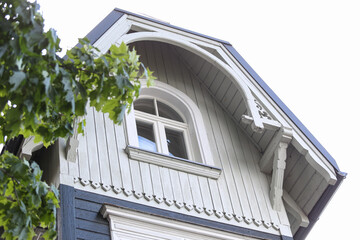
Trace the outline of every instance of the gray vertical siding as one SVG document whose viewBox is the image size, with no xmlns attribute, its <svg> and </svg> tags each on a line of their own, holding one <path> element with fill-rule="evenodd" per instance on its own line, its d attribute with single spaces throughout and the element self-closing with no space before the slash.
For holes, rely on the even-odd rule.
<svg viewBox="0 0 360 240">
<path fill-rule="evenodd" d="M 269 200 L 268 179 L 259 170 L 258 163 L 260 156 L 259 148 L 250 140 L 246 131 L 242 130 L 234 120 L 246 112 L 246 108 L 244 103 L 234 107 L 234 99 L 240 98 L 239 92 L 230 84 L 222 85 L 225 75 L 214 68 L 207 61 L 193 61 L 189 53 L 167 44 L 152 42 L 137 42 L 135 46 L 144 64 L 154 71 L 159 81 L 166 83 L 185 93 L 198 106 L 203 118 L 214 160 L 215 166 L 223 169 L 220 178 L 216 180 L 129 159 L 124 150 L 126 146 L 124 126 L 116 126 L 111 123 L 106 116 L 91 109 L 88 113 L 85 134 L 80 140 L 77 163 L 76 177 L 80 179 L 84 185 L 91 184 L 97 188 L 101 186 L 112 186 L 118 189 L 123 189 L 140 197 L 144 194 L 149 197 L 148 202 L 153 197 L 158 200 L 167 199 L 176 202 L 178 208 L 183 208 L 188 205 L 187 211 L 195 211 L 193 207 L 201 209 L 214 210 L 218 218 L 226 218 L 230 220 L 235 216 L 241 221 L 245 220 L 249 224 L 272 226 L 287 222 L 287 218 L 280 220 L 281 216 L 272 210 Z M 196 73 L 192 67 L 195 63 L 202 67 Z M 259 136 L 258 141 L 259 145 L 266 134 Z M 214 95 L 223 100 L 220 102 L 214 100 Z M 80 219 L 83 224 L 87 223 L 85 219 Z M 269 132 L 268 136 L 272 137 L 273 133 Z M 224 103 L 228 109 L 224 111 Z M 297 193 L 300 198 L 302 193 Z"/>
</svg>

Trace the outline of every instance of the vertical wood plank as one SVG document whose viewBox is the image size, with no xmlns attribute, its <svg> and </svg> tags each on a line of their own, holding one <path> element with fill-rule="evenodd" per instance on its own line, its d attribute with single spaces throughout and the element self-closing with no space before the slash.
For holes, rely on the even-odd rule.
<svg viewBox="0 0 360 240">
<path fill-rule="evenodd" d="M 187 173 L 181 172 L 179 170 L 179 176 L 181 187 L 182 193 L 183 195 L 184 203 L 186 203 L 186 209 L 189 210 L 189 211 L 193 209 L 193 205 L 194 205 L 192 197 L 190 185 Z"/>
<path fill-rule="evenodd" d="M 277 212 L 273 211 L 271 203 L 269 198 L 270 188 L 269 183 L 265 174 L 261 172 L 259 165 L 257 164 L 259 161 L 261 157 L 259 151 L 252 145 L 250 145 L 250 150 L 254 160 L 254 168 L 256 172 L 255 178 L 255 190 L 257 193 L 257 198 L 259 202 L 259 205 L 262 217 L 265 223 L 270 224 L 271 222 L 278 223 L 276 213 Z M 251 144 L 250 141 L 249 144 Z"/>
<path fill-rule="evenodd" d="M 142 197 L 143 189 L 141 177 L 139 165 L 139 162 L 131 159 L 129 159 L 129 162 L 131 174 L 132 183 L 133 187 L 132 190 L 134 191 L 135 197 L 140 198 Z"/>
<path fill-rule="evenodd" d="M 160 79 L 160 77 L 158 75 L 159 70 L 157 66 L 155 55 L 154 48 L 154 43 L 152 42 L 146 42 L 146 53 L 148 61 L 148 65 L 149 69 L 154 72 L 154 76 L 156 76 L 159 81 Z"/>
<path fill-rule="evenodd" d="M 109 158 L 108 154 L 109 150 L 107 144 L 107 140 L 105 134 L 105 125 L 103 113 L 101 113 L 95 110 L 94 113 L 95 126 L 97 142 L 98 154 L 99 167 L 100 169 L 101 182 L 107 185 L 111 185 L 111 179 L 109 163 Z"/>
<path fill-rule="evenodd" d="M 269 222 L 269 215 L 267 211 L 267 208 L 266 203 L 264 199 L 264 196 L 261 190 L 262 188 L 259 178 L 260 169 L 258 165 L 256 164 L 257 160 L 255 160 L 255 156 L 253 155 L 252 151 L 254 151 L 252 146 L 248 139 L 246 139 L 245 144 L 245 149 L 248 151 L 245 151 L 247 161 L 249 169 L 251 172 L 251 179 L 252 181 L 255 194 L 256 200 L 257 201 L 261 217 L 260 219 L 264 219 L 265 221 Z"/>
<path fill-rule="evenodd" d="M 228 117 L 226 113 L 220 108 L 221 107 L 214 102 L 216 114 L 218 119 L 218 123 L 214 127 L 218 129 L 218 133 L 214 134 L 220 134 L 218 138 L 217 145 L 221 147 L 219 151 L 222 156 L 222 162 L 223 172 L 226 179 L 226 183 L 228 187 L 230 201 L 233 207 L 233 212 L 238 216 L 242 216 L 243 214 L 240 204 L 237 190 L 236 183 L 235 185 L 236 179 L 240 176 L 234 176 L 233 168 L 232 167 L 233 161 L 237 161 L 234 150 L 232 144 L 229 131 L 227 125 L 227 121 Z M 229 204 L 225 200 L 223 205 Z M 231 209 L 227 209 L 228 212 Z M 222 136 L 222 138 L 219 137 Z"/>
<path fill-rule="evenodd" d="M 162 82 L 167 83 L 166 72 L 167 72 L 165 68 L 164 69 L 164 64 L 162 54 L 161 47 L 159 43 L 155 42 L 152 43 L 153 47 L 153 52 L 155 57 L 156 67 L 158 71 L 158 80 Z"/>
<path fill-rule="evenodd" d="M 197 176 L 192 174 L 188 174 L 190 186 L 191 192 L 192 194 L 195 207 L 195 210 L 198 212 L 202 212 L 203 210 L 203 206 L 204 206 L 201 194 L 200 186 L 199 185 L 199 181 Z"/>
<path fill-rule="evenodd" d="M 151 164 L 150 165 L 150 169 L 153 191 L 155 199 L 155 201 L 157 201 L 159 203 L 163 201 L 163 195 L 162 185 L 159 168 L 158 166 Z"/>
<path fill-rule="evenodd" d="M 169 48 L 167 44 L 161 43 L 159 43 L 160 47 L 160 53 L 162 57 L 163 61 L 163 65 L 167 81 L 168 84 L 173 87 L 176 87 L 176 84 L 174 76 L 175 76 L 173 66 L 171 61 L 171 57 L 169 52 Z"/>
<path fill-rule="evenodd" d="M 240 144 L 238 150 L 241 150 L 241 154 L 240 157 L 241 161 L 239 161 L 239 166 L 241 170 L 243 169 L 245 170 L 241 172 L 244 177 L 244 182 L 248 197 L 251 211 L 254 219 L 261 219 L 260 211 L 259 208 L 256 197 L 254 184 L 253 183 L 252 174 L 254 173 L 251 167 L 252 156 L 249 153 L 249 149 L 248 144 L 247 137 L 243 135 L 239 129 L 237 127 L 237 130 L 238 140 Z"/>
<path fill-rule="evenodd" d="M 181 183 L 180 185 L 179 173 L 178 171 L 171 169 L 169 171 L 171 180 L 174 197 L 174 201 L 175 200 L 178 207 L 182 207 L 184 202 L 185 202 L 183 197 Z"/>
<path fill-rule="evenodd" d="M 206 177 L 198 176 L 199 184 L 203 201 L 203 206 L 205 210 L 206 214 L 211 215 L 213 214 L 214 204 L 213 206 L 212 198 L 210 192 L 210 187 Z"/>
<path fill-rule="evenodd" d="M 106 113 L 104 116 L 105 130 L 107 142 L 110 171 L 111 181 L 112 185 L 118 187 L 122 186 L 122 181 L 120 171 L 119 162 L 119 158 L 117 150 L 117 146 L 116 141 L 114 124 L 110 119 Z"/>
<path fill-rule="evenodd" d="M 79 143 L 78 150 L 78 154 L 77 152 L 78 158 L 79 176 L 84 180 L 90 180 L 89 164 L 88 160 L 87 143 L 87 139 L 86 135 L 88 134 L 87 126 L 86 128 L 85 126 L 84 135 L 80 134 L 78 136 Z"/>
<path fill-rule="evenodd" d="M 168 50 L 170 57 L 171 55 L 170 61 L 173 69 L 174 75 L 173 77 L 175 81 L 175 86 L 176 88 L 184 93 L 186 93 L 185 85 L 184 80 L 182 74 L 182 63 L 180 60 L 180 58 L 176 53 L 173 48 L 175 47 L 169 45 Z"/>
<path fill-rule="evenodd" d="M 159 166 L 161 180 L 162 184 L 164 197 L 165 201 L 168 205 L 172 205 L 173 203 L 174 198 L 172 188 L 170 176 L 168 168 L 160 167 Z"/>
<path fill-rule="evenodd" d="M 140 162 L 139 163 L 142 183 L 144 196 L 147 201 L 148 199 L 148 201 L 153 199 L 153 191 L 152 187 L 151 178 L 150 168 L 148 163 Z"/>
<path fill-rule="evenodd" d="M 90 176 L 90 180 L 91 180 L 96 183 L 100 183 L 101 179 L 100 178 L 100 173 L 98 160 L 97 145 L 96 136 L 96 132 L 94 118 L 94 108 L 90 108 L 86 118 L 86 122 L 87 126 L 86 130 L 87 132 L 86 136 L 87 138 L 87 147 L 89 163 Z"/>
<path fill-rule="evenodd" d="M 124 131 L 124 125 L 118 126 L 120 125 L 114 125 L 115 132 L 115 136 L 117 148 L 117 152 L 119 157 L 119 167 L 120 167 L 122 182 L 121 180 L 122 186 L 121 186 L 124 190 L 125 194 L 129 195 L 131 194 L 132 186 L 130 169 L 128 157 L 124 150 L 126 146 L 125 136 Z"/>
<path fill-rule="evenodd" d="M 253 218 L 250 209 L 249 199 L 246 186 L 250 182 L 247 169 L 247 165 L 246 165 L 241 147 L 241 143 L 239 141 L 239 137 L 237 134 L 237 127 L 234 122 L 227 118 L 227 123 L 229 127 L 229 135 L 231 139 L 232 144 L 231 146 L 234 150 L 236 160 L 231 162 L 231 166 L 235 176 L 237 176 L 236 181 L 237 190 L 241 204 L 243 215 L 249 218 Z"/>
</svg>

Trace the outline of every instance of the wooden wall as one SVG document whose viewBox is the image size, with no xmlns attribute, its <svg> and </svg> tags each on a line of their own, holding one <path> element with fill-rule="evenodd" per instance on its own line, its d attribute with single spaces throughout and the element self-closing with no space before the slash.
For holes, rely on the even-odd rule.
<svg viewBox="0 0 360 240">
<path fill-rule="evenodd" d="M 185 62 L 184 57 L 177 54 L 176 47 L 164 43 L 148 42 L 138 42 L 135 46 L 141 56 L 141 61 L 153 71 L 159 80 L 179 89 L 188 95 L 198 106 L 202 114 L 216 167 L 223 168 L 220 178 L 216 180 L 129 159 L 124 151 L 126 144 L 123 126 L 116 126 L 104 115 L 90 109 L 86 118 L 86 134 L 79 137 L 78 158 L 76 163 L 68 163 L 66 167 L 69 175 L 79 179 L 83 185 L 91 184 L 96 188 L 102 188 L 107 192 L 111 186 L 114 192 L 123 190 L 136 193 L 141 197 L 142 193 L 149 197 L 148 201 L 155 201 L 155 198 L 172 200 L 181 208 L 186 208 L 189 212 L 196 211 L 196 206 L 201 214 L 204 208 L 210 211 L 215 210 L 217 218 L 222 219 L 226 218 L 223 213 L 228 214 L 229 220 L 234 221 L 233 214 L 237 216 L 239 221 L 244 221 L 251 225 L 262 226 L 277 231 L 279 225 L 288 225 L 288 220 L 285 211 L 278 213 L 273 211 L 269 199 L 269 186 L 267 178 L 259 169 L 258 162 L 260 155 L 259 151 L 240 128 L 215 100 L 201 81 Z M 207 72 L 204 76 L 212 77 L 217 73 Z"/>
</svg>

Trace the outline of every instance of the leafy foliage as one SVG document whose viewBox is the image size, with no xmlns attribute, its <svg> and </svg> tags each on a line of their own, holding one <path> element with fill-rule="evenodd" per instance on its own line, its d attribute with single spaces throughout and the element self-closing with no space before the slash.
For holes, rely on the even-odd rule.
<svg viewBox="0 0 360 240">
<path fill-rule="evenodd" d="M 135 50 L 130 51 L 124 43 L 119 46 L 112 45 L 107 53 L 102 54 L 85 39 L 80 40 L 81 47 L 76 47 L 67 52 L 67 59 L 62 59 L 57 55 L 61 50 L 59 46 L 60 40 L 53 29 L 44 32 L 44 21 L 39 11 L 38 3 L 24 0 L 6 0 L 0 2 L 0 143 L 4 143 L 8 139 L 21 135 L 25 137 L 34 136 L 36 142 L 42 141 L 46 147 L 60 137 L 68 137 L 77 132 L 81 133 L 85 124 L 84 120 L 73 126 L 76 118 L 86 115 L 86 107 L 90 105 L 105 113 L 116 123 L 121 123 L 124 115 L 134 99 L 138 96 L 140 87 L 140 78 L 146 78 L 149 86 L 153 80 L 152 73 L 141 64 Z M 58 204 L 56 191 L 41 181 L 41 172 L 36 164 L 21 160 L 15 156 L 5 153 L 0 158 L 0 182 L 3 192 L 0 196 L 0 224 L 5 230 L 3 236 L 9 239 L 29 239 L 33 234 L 33 227 L 40 226 L 48 228 L 47 238 L 54 238 L 55 222 L 55 208 Z"/>
<path fill-rule="evenodd" d="M 5 232 L 2 236 L 7 239 L 12 239 L 14 235 L 21 239 L 30 239 L 35 236 L 34 227 L 39 226 L 48 228 L 43 237 L 52 239 L 56 236 L 55 213 L 58 206 L 58 191 L 53 187 L 49 187 L 46 183 L 41 181 L 42 172 L 36 162 L 32 162 L 30 166 L 28 161 L 24 160 L 18 161 L 20 159 L 6 151 L 0 158 L 0 191 L 1 195 L 0 200 L 0 225 L 4 227 Z"/>
</svg>

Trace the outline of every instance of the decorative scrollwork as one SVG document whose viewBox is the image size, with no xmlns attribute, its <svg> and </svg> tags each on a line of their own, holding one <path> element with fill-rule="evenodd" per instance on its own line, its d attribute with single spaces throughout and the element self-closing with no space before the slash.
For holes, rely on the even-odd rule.
<svg viewBox="0 0 360 240">
<path fill-rule="evenodd" d="M 272 118 L 267 112 L 255 98 L 254 101 L 256 105 L 257 109 L 258 107 L 258 112 L 261 118 L 267 118 L 269 120 L 273 120 Z"/>
</svg>

